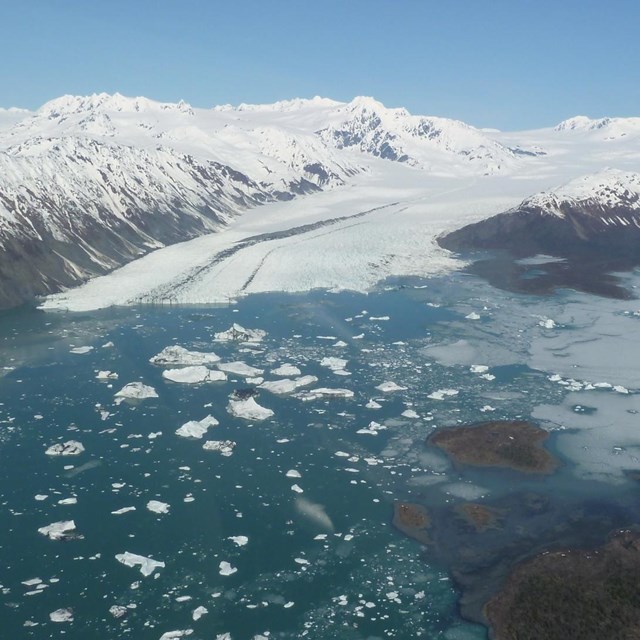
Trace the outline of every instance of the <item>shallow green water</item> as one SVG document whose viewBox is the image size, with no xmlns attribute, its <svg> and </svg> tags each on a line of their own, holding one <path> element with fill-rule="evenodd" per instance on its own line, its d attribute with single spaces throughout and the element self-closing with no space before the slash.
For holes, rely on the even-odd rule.
<svg viewBox="0 0 640 640">
<path fill-rule="evenodd" d="M 0 380 L 0 495 L 4 525 L 0 544 L 1 624 L 6 638 L 119 638 L 154 639 L 171 630 L 193 630 L 191 638 L 301 638 L 484 638 L 484 629 L 459 619 L 456 589 L 450 573 L 458 546 L 470 544 L 474 553 L 491 542 L 470 535 L 451 514 L 451 507 L 464 500 L 499 500 L 516 490 L 552 495 L 553 513 L 582 505 L 587 494 L 607 511 L 616 494 L 616 522 L 636 516 L 625 500 L 633 485 L 621 479 L 586 479 L 575 472 L 579 462 L 558 449 L 555 430 L 549 444 L 561 457 L 565 466 L 551 479 L 522 478 L 513 473 L 456 469 L 439 453 L 423 443 L 434 427 L 492 418 L 530 417 L 539 406 L 561 407 L 568 389 L 549 380 L 550 371 L 532 369 L 529 360 L 531 336 L 541 331 L 537 326 L 539 299 L 494 291 L 480 282 L 461 276 L 451 279 L 395 283 L 371 295 L 312 293 L 304 296 L 266 295 L 249 297 L 235 306 L 214 308 L 141 308 L 82 314 L 9 313 L 0 318 L 3 376 Z M 316 386 L 350 388 L 355 397 L 308 401 L 259 391 L 257 401 L 275 412 L 274 418 L 252 423 L 227 414 L 229 393 L 252 385 L 231 375 L 226 383 L 191 385 L 169 383 L 148 359 L 170 343 L 217 354 L 225 361 L 241 360 L 266 372 L 288 361 L 320 379 Z M 420 545 L 396 532 L 390 524 L 394 500 L 418 501 L 437 511 L 442 541 L 422 555 Z M 237 442 L 232 456 L 202 450 L 202 441 L 177 437 L 175 430 L 189 420 L 199 420 L 211 413 L 219 421 L 206 438 Z M 213 341 L 213 333 L 227 329 L 233 321 L 268 333 L 258 348 Z M 154 387 L 160 397 L 133 403 L 114 404 L 114 392 L 135 379 Z M 166 562 L 148 578 L 114 559 L 125 550 Z M 38 533 L 38 527 L 72 518 L 82 539 L 55 542 Z M 43 454 L 48 445 L 78 439 L 86 449 L 80 456 L 53 457 Z M 339 376 L 319 364 L 325 355 L 347 359 L 348 376 Z M 72 608 L 74 622 L 52 623 L 48 614 L 60 608 Z M 504 545 L 519 535 L 519 516 L 499 534 Z M 322 506 L 331 524 L 315 519 L 299 500 Z M 145 506 L 150 499 L 170 504 L 168 514 L 151 513 Z M 407 389 L 383 394 L 375 386 L 390 379 Z M 387 427 L 376 435 L 356 433 L 374 420 Z M 108 611 L 113 604 L 129 607 L 126 617 L 115 619 Z M 117 371 L 117 381 L 95 380 L 97 370 Z M 490 380 L 470 371 L 470 364 L 487 364 Z M 219 574 L 222 560 L 238 570 L 230 576 Z M 434 391 L 452 389 L 458 393 L 434 400 Z M 191 613 L 201 605 L 209 612 L 195 622 Z M 248 536 L 248 545 L 239 547 L 229 537 Z M 84 355 L 69 352 L 80 345 L 94 348 Z M 74 496 L 78 503 L 63 506 L 57 501 Z M 372 397 L 381 404 L 379 410 L 365 407 Z M 136 510 L 113 516 L 112 511 L 131 506 Z M 294 480 L 284 474 L 293 468 L 302 476 Z M 39 577 L 41 586 L 21 583 Z M 420 417 L 401 416 L 409 408 Z M 465 317 L 476 309 L 479 320 Z"/>
</svg>

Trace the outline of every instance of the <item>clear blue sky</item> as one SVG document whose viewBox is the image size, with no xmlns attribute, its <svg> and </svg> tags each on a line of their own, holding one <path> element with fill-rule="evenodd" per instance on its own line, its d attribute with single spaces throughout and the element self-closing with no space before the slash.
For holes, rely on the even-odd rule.
<svg viewBox="0 0 640 640">
<path fill-rule="evenodd" d="M 389 106 L 404 106 L 414 113 L 460 118 L 474 125 L 513 129 L 549 126 L 571 115 L 640 115 L 640 0 L 64 0 L 0 0 L 0 106 L 36 107 L 64 93 L 83 94 L 105 91 L 169 101 L 183 99 L 200 108 L 228 102 L 271 102 L 280 99 L 320 95 L 346 101 L 356 95 L 372 95 Z"/>
</svg>

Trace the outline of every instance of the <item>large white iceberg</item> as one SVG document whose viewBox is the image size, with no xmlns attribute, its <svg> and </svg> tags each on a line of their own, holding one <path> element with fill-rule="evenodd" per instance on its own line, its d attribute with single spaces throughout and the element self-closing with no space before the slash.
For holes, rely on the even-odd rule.
<svg viewBox="0 0 640 640">
<path fill-rule="evenodd" d="M 227 409 L 231 415 L 249 420 L 263 420 L 273 416 L 275 412 L 258 404 L 253 397 L 249 397 L 249 398 L 237 400 L 230 400 Z"/>
<path fill-rule="evenodd" d="M 65 540 L 73 537 L 77 538 L 82 537 L 77 534 L 72 533 L 76 530 L 76 526 L 74 520 L 64 521 L 56 522 L 38 529 L 39 533 L 48 537 L 52 540 Z"/>
<path fill-rule="evenodd" d="M 116 554 L 115 559 L 126 566 L 133 567 L 139 566 L 143 576 L 149 576 L 158 568 L 165 568 L 165 563 L 161 561 L 157 561 L 150 558 L 128 552 L 125 552 L 121 554 Z"/>
<path fill-rule="evenodd" d="M 303 386 L 307 386 L 318 381 L 317 377 L 310 375 L 303 376 L 293 379 L 285 378 L 280 380 L 263 382 L 259 387 L 276 394 L 285 394 L 290 393 Z"/>
<path fill-rule="evenodd" d="M 176 430 L 176 434 L 182 437 L 195 438 L 202 438 L 206 433 L 209 427 L 217 426 L 219 423 L 215 418 L 208 414 L 206 417 L 199 421 L 189 421 Z"/>
<path fill-rule="evenodd" d="M 228 330 L 214 334 L 214 340 L 219 341 L 259 342 L 266 336 L 266 332 L 258 329 L 254 330 L 245 328 L 235 322 Z"/>
<path fill-rule="evenodd" d="M 176 345 L 166 347 L 159 353 L 150 359 L 150 363 L 160 366 L 200 365 L 206 365 L 216 363 L 221 359 L 214 352 L 200 352 L 187 350 L 186 348 Z"/>
<path fill-rule="evenodd" d="M 222 371 L 212 370 L 203 365 L 198 365 L 194 366 L 188 366 L 181 368 L 168 369 L 162 372 L 162 377 L 175 383 L 191 384 L 196 384 L 206 382 L 213 382 L 224 381 L 228 378 Z"/>
<path fill-rule="evenodd" d="M 115 397 L 119 398 L 139 400 L 150 398 L 157 398 L 158 395 L 154 388 L 137 381 L 126 384 L 120 391 L 115 394 Z"/>
<path fill-rule="evenodd" d="M 45 451 L 45 455 L 56 456 L 63 456 L 78 455 L 85 451 L 84 447 L 80 442 L 73 440 L 69 440 L 69 441 L 52 445 Z"/>
<path fill-rule="evenodd" d="M 241 361 L 236 361 L 234 362 L 220 363 L 217 365 L 220 370 L 228 373 L 245 377 L 255 377 L 262 374 L 263 370 L 251 366 Z"/>
</svg>

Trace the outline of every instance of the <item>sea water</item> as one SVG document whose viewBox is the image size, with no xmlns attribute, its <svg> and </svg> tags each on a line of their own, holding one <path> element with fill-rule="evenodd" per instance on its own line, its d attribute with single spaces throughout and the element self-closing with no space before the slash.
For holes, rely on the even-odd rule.
<svg viewBox="0 0 640 640">
<path fill-rule="evenodd" d="M 460 618 L 455 570 L 462 564 L 480 572 L 475 559 L 516 543 L 532 550 L 562 518 L 601 515 L 594 532 L 636 520 L 633 471 L 640 469 L 637 431 L 640 307 L 633 301 L 615 301 L 565 290 L 546 298 L 499 291 L 469 275 L 457 274 L 444 278 L 392 280 L 370 294 L 314 292 L 298 295 L 260 294 L 220 307 L 140 307 L 79 314 L 18 310 L 0 316 L 0 496 L 3 526 L 0 542 L 1 635 L 8 638 L 221 638 L 443 638 L 447 640 L 485 638 L 485 628 Z M 424 441 L 436 428 L 494 419 L 532 419 L 552 433 L 547 444 L 563 465 L 550 477 L 458 467 Z M 270 371 L 288 362 L 319 381 L 308 388 L 347 389 L 353 397 L 311 397 L 273 394 L 237 375 L 218 383 L 180 384 L 167 381 L 149 359 L 170 344 L 217 354 L 223 362 L 240 361 L 262 370 L 264 380 L 280 379 Z M 550 502 L 545 519 L 527 520 L 513 508 L 499 534 L 470 532 L 454 515 L 456 505 L 466 502 L 500 504 L 508 512 L 510 496 L 532 492 Z M 420 502 L 435 513 L 434 546 L 424 547 L 391 527 L 394 501 Z M 229 415 L 230 394 L 249 390 L 274 416 L 259 422 Z M 216 342 L 213 336 L 234 324 L 267 332 L 262 342 Z M 183 438 L 174 433 L 183 423 L 210 415 L 218 421 L 202 439 Z M 125 384 L 138 381 L 155 389 L 157 397 L 120 403 L 115 395 Z M 75 526 L 73 539 L 53 540 L 37 531 L 51 523 L 72 520 Z M 128 552 L 163 563 L 148 576 L 116 559 Z M 85 450 L 77 456 L 46 456 L 47 447 L 71 440 L 81 442 Z M 206 439 L 235 441 L 232 456 L 201 448 Z M 324 357 L 347 360 L 343 368 L 323 365 Z M 149 500 L 165 503 L 164 513 L 148 509 Z M 385 392 L 376 388 L 389 381 L 400 388 Z M 99 371 L 117 373 L 117 378 L 96 379 Z M 64 621 L 53 621 L 50 614 L 60 610 Z"/>
</svg>

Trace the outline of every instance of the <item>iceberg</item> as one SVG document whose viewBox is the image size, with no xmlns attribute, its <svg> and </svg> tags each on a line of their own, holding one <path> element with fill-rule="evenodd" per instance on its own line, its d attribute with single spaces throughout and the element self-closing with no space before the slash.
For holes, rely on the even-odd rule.
<svg viewBox="0 0 640 640">
<path fill-rule="evenodd" d="M 153 387 L 144 384 L 136 381 L 126 385 L 119 391 L 115 394 L 116 398 L 139 400 L 150 398 L 157 398 L 158 394 Z"/>
<path fill-rule="evenodd" d="M 255 377 L 262 374 L 263 370 L 251 366 L 241 361 L 234 361 L 236 362 L 220 363 L 217 365 L 220 370 L 234 375 L 238 375 L 244 377 Z"/>
<path fill-rule="evenodd" d="M 275 412 L 258 404 L 253 397 L 240 400 L 230 400 L 227 408 L 229 413 L 234 416 L 248 420 L 263 420 L 273 416 Z"/>
<path fill-rule="evenodd" d="M 250 342 L 256 343 L 261 341 L 266 335 L 265 331 L 257 329 L 247 329 L 236 323 L 234 323 L 228 330 L 214 334 L 214 339 L 217 341 L 227 341 Z"/>
<path fill-rule="evenodd" d="M 115 559 L 126 566 L 133 567 L 139 566 L 141 574 L 146 577 L 152 574 L 156 569 L 165 567 L 165 563 L 161 561 L 157 561 L 150 558 L 128 552 L 125 552 L 121 554 L 116 554 Z"/>
<path fill-rule="evenodd" d="M 176 345 L 172 345 L 164 348 L 161 352 L 154 356 L 149 361 L 153 364 L 159 366 L 170 366 L 191 365 L 193 366 L 214 364 L 220 360 L 219 356 L 212 352 L 200 352 L 187 350 L 186 348 Z"/>
<path fill-rule="evenodd" d="M 162 377 L 174 383 L 195 384 L 206 382 L 210 382 L 227 381 L 227 376 L 221 371 L 212 370 L 203 365 L 198 365 L 194 366 L 188 366 L 181 368 L 168 369 L 162 372 Z"/>
<path fill-rule="evenodd" d="M 206 417 L 199 421 L 189 421 L 177 429 L 175 433 L 179 436 L 183 437 L 200 439 L 205 435 L 209 427 L 217 426 L 219 423 L 215 418 L 208 414 Z"/>
<path fill-rule="evenodd" d="M 56 456 L 65 456 L 78 455 L 84 452 L 85 450 L 84 446 L 79 442 L 74 440 L 69 440 L 69 441 L 52 445 L 45 451 L 45 455 Z"/>
</svg>

